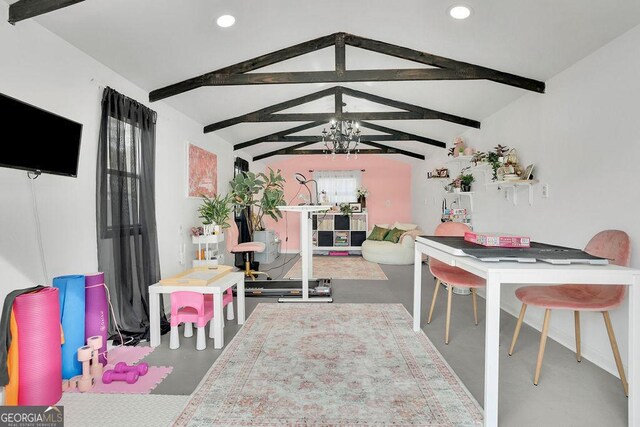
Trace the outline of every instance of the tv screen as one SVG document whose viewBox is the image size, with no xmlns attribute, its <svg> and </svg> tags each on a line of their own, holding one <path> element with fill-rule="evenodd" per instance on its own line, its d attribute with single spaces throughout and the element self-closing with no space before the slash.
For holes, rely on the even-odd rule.
<svg viewBox="0 0 640 427">
<path fill-rule="evenodd" d="M 0 166 L 61 175 L 76 177 L 77 173 L 82 129 L 82 125 L 78 123 L 27 104 L 7 96 L 0 94 Z"/>
</svg>

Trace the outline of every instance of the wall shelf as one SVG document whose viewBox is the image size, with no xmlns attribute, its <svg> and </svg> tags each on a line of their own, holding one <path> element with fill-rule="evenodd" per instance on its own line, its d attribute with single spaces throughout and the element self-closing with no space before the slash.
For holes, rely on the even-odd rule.
<svg viewBox="0 0 640 427">
<path fill-rule="evenodd" d="M 458 199 L 458 203 L 460 206 L 460 196 L 464 196 L 468 197 L 469 201 L 470 213 L 472 214 L 474 210 L 473 199 L 474 192 L 446 192 L 444 197 L 448 197 L 453 196 Z"/>
<path fill-rule="evenodd" d="M 518 204 L 518 196 L 517 187 L 528 187 L 528 195 L 529 205 L 532 206 L 533 204 L 533 186 L 539 182 L 538 180 L 511 180 L 509 181 L 498 181 L 487 183 L 487 185 L 493 185 L 497 186 L 499 190 L 503 188 L 507 191 L 511 189 L 512 196 L 511 198 L 514 206 Z"/>
<path fill-rule="evenodd" d="M 473 158 L 473 156 L 466 156 L 462 156 L 454 157 L 448 160 L 447 163 L 450 164 L 455 164 L 470 163 Z"/>
</svg>

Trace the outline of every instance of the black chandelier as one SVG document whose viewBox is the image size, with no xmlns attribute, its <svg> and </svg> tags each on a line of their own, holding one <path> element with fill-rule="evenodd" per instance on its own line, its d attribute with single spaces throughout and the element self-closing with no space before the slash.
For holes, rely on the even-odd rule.
<svg viewBox="0 0 640 427">
<path fill-rule="evenodd" d="M 358 147 L 360 140 L 361 131 L 357 122 L 349 120 L 340 121 L 332 120 L 331 122 L 329 131 L 323 128 L 322 135 L 322 141 L 324 145 L 323 151 L 325 154 L 330 153 L 334 156 L 337 154 L 347 154 L 348 159 L 351 153 L 355 153 L 357 159 Z"/>
</svg>

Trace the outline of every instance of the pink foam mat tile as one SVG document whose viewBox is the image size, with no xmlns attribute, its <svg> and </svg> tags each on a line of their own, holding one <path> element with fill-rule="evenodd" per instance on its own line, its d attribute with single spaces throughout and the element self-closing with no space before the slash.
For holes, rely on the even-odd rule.
<svg viewBox="0 0 640 427">
<path fill-rule="evenodd" d="M 107 354 L 107 360 L 109 365 L 114 365 L 119 362 L 123 362 L 129 365 L 135 364 L 154 351 L 153 347 L 124 346 L 123 346 L 110 349 Z"/>
<path fill-rule="evenodd" d="M 148 394 L 156 387 L 173 371 L 173 367 L 157 366 L 150 366 L 146 375 L 140 376 L 137 382 L 133 384 L 129 384 L 125 381 L 115 381 L 109 384 L 104 384 L 101 378 L 97 378 L 94 387 L 87 393 L 120 394 Z M 110 365 L 105 366 L 105 371 L 109 369 L 113 369 L 114 365 Z M 69 390 L 66 392 L 78 393 L 78 390 Z"/>
</svg>

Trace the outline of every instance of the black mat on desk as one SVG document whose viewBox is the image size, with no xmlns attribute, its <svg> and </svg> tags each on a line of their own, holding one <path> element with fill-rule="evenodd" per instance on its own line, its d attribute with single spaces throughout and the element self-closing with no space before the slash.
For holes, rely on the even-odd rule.
<svg viewBox="0 0 640 427">
<path fill-rule="evenodd" d="M 469 242 L 465 241 L 463 237 L 437 236 L 421 236 L 461 251 L 468 255 L 479 259 L 483 261 L 507 261 L 530 262 L 542 261 L 554 264 L 588 263 L 593 264 L 607 264 L 609 261 L 603 258 L 591 255 L 579 249 L 565 247 L 535 242 L 532 241 L 529 248 L 515 248 L 487 247 Z"/>
</svg>

